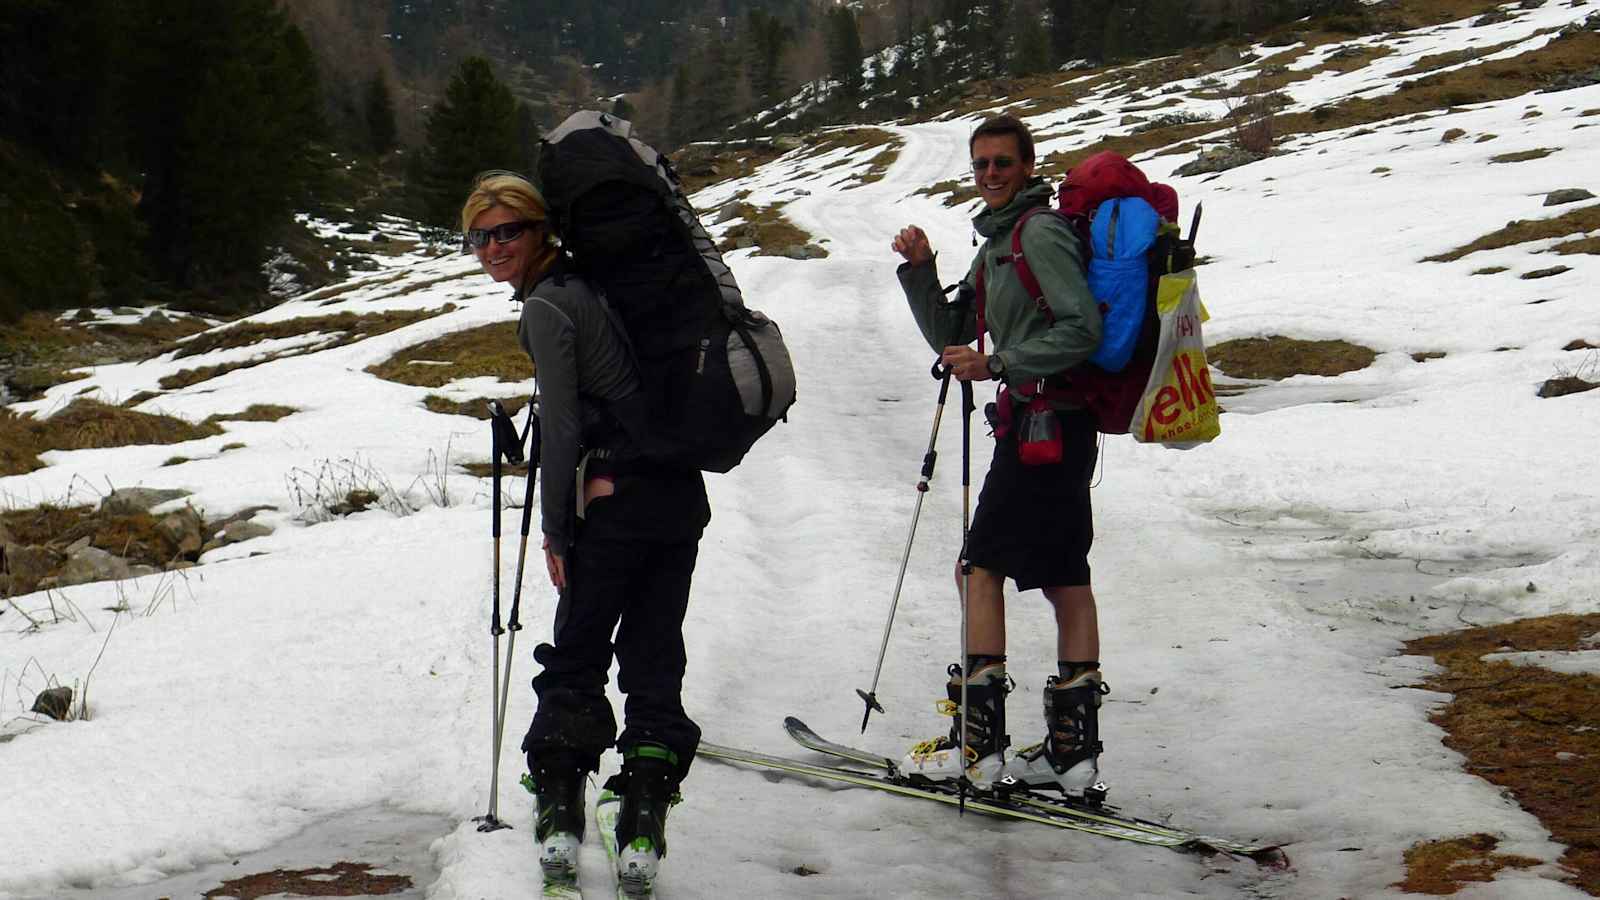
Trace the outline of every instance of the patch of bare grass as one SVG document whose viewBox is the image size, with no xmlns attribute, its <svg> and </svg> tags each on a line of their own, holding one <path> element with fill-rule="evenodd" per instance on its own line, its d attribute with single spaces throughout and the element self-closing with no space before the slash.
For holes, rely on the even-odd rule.
<svg viewBox="0 0 1600 900">
<path fill-rule="evenodd" d="M 844 188 L 846 189 L 880 181 L 897 157 L 905 142 L 895 134 L 878 128 L 857 127 L 828 131 L 820 135 L 817 140 L 808 146 L 805 156 L 812 157 L 840 149 L 856 149 L 863 150 L 881 148 L 868 162 L 868 170 L 857 179 L 857 183 Z"/>
<path fill-rule="evenodd" d="M 216 329 L 188 340 L 177 346 L 174 358 L 179 359 L 219 350 L 247 347 L 264 341 L 320 333 L 328 336 L 328 341 L 316 349 L 328 349 L 386 333 L 455 310 L 453 303 L 433 310 L 400 310 L 380 313 L 358 314 L 347 312 L 321 316 L 302 317 L 274 322 L 244 322 Z"/>
<path fill-rule="evenodd" d="M 70 450 L 158 444 L 172 444 L 221 434 L 220 426 L 207 422 L 195 424 L 170 416 L 147 414 L 87 399 L 80 399 L 48 418 L 41 419 L 0 408 L 0 476 L 21 474 L 43 467 L 37 455 L 52 450 Z"/>
<path fill-rule="evenodd" d="M 488 406 L 491 400 L 498 400 L 513 420 L 517 419 L 530 398 L 525 395 L 497 398 L 482 397 L 461 401 L 452 400 L 440 395 L 427 395 L 423 401 L 424 407 L 430 411 L 438 414 L 467 416 L 482 420 L 491 418 Z"/>
<path fill-rule="evenodd" d="M 88 373 L 68 371 L 53 365 L 37 365 L 22 367 L 12 372 L 5 380 L 5 384 L 19 402 L 40 398 L 51 387 L 88 377 Z"/>
<path fill-rule="evenodd" d="M 712 185 L 750 175 L 759 167 L 787 153 L 767 142 L 753 142 L 742 146 L 724 145 L 713 146 L 693 145 L 681 149 L 672 157 L 685 193 L 689 196 Z"/>
<path fill-rule="evenodd" d="M 1399 118 L 1422 111 L 1501 100 L 1540 90 L 1562 79 L 1589 71 L 1600 56 L 1600 33 L 1584 32 L 1557 38 L 1546 45 L 1511 58 L 1491 60 L 1444 72 L 1439 72 L 1402 83 L 1399 90 L 1377 98 L 1352 98 L 1310 111 L 1279 116 L 1279 134 L 1317 133 Z"/>
<path fill-rule="evenodd" d="M 1513 45 L 1515 40 L 1479 47 L 1473 47 L 1433 54 L 1424 55 L 1411 66 L 1395 74 L 1399 77 L 1407 77 L 1426 74 L 1441 69 L 1457 65 L 1497 53 Z"/>
<path fill-rule="evenodd" d="M 461 330 L 403 349 L 385 361 L 368 367 L 365 371 L 386 380 L 422 387 L 439 387 L 454 381 L 472 377 L 491 376 L 507 382 L 522 383 L 533 377 L 535 369 L 517 339 L 517 322 L 502 322 Z"/>
<path fill-rule="evenodd" d="M 1207 348 L 1207 360 L 1226 375 L 1234 378 L 1279 380 L 1297 375 L 1305 374 L 1331 377 L 1365 368 L 1375 360 L 1377 354 L 1372 349 L 1342 340 L 1308 341 L 1279 336 L 1245 338 L 1226 341 Z"/>
<path fill-rule="evenodd" d="M 1430 718 L 1447 733 L 1443 744 L 1465 756 L 1467 770 L 1508 791 L 1522 808 L 1536 816 L 1556 841 L 1569 847 L 1561 859 L 1568 883 L 1589 894 L 1600 896 L 1600 675 L 1559 673 L 1537 666 L 1516 666 L 1504 661 L 1483 659 L 1488 654 L 1510 651 L 1573 651 L 1588 648 L 1583 639 L 1600 631 L 1600 614 L 1547 616 L 1423 638 L 1406 643 L 1406 652 L 1430 656 L 1442 669 L 1421 686 L 1451 695 L 1451 700 Z"/>
<path fill-rule="evenodd" d="M 1494 881 L 1495 874 L 1506 868 L 1529 868 L 1540 864 L 1539 860 L 1521 856 L 1493 853 L 1499 839 L 1487 834 L 1480 833 L 1462 837 L 1422 842 L 1413 845 L 1405 851 L 1406 877 L 1393 885 L 1403 892 L 1441 896 L 1453 894 L 1470 884 Z"/>
<path fill-rule="evenodd" d="M 1444 253 L 1426 257 L 1421 261 L 1448 262 L 1458 260 L 1475 252 L 1506 247 L 1526 242 L 1551 239 L 1600 230 L 1600 204 L 1593 204 L 1551 218 L 1532 220 L 1514 220 L 1502 228 L 1478 238 L 1470 243 Z"/>
<path fill-rule="evenodd" d="M 1552 248 L 1555 253 L 1562 255 L 1582 254 L 1595 255 L 1600 255 L 1600 237 L 1591 237 L 1562 243 Z"/>
<path fill-rule="evenodd" d="M 208 417 L 204 422 L 213 424 L 232 421 L 269 422 L 275 422 L 298 411 L 295 407 L 273 404 L 253 404 L 243 410 L 235 413 L 219 414 Z"/>
<path fill-rule="evenodd" d="M 1496 155 L 1491 157 L 1489 161 L 1492 164 L 1501 164 L 1521 162 L 1544 158 L 1558 151 L 1560 148 L 1538 148 L 1528 150 Z"/>
<path fill-rule="evenodd" d="M 813 236 L 790 221 L 781 213 L 786 202 L 782 201 L 761 208 L 741 201 L 737 206 L 737 213 L 744 220 L 743 224 L 729 228 L 718 248 L 725 253 L 736 249 L 755 248 L 755 255 L 770 256 L 792 255 L 792 248 L 815 248 L 815 256 L 826 257 L 829 253 L 813 243 Z"/>
</svg>

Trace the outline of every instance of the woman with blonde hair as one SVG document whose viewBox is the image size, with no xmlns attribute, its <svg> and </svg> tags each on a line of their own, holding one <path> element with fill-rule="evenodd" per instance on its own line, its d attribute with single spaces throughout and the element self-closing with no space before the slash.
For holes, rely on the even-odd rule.
<svg viewBox="0 0 1600 900">
<path fill-rule="evenodd" d="M 552 641 L 537 646 L 534 656 L 543 669 L 533 680 L 538 707 L 523 743 L 538 802 L 537 832 L 547 878 L 572 879 L 584 828 L 584 784 L 605 750 L 615 743 L 623 758 L 622 770 L 606 787 L 623 798 L 616 838 L 623 855 L 618 867 L 647 888 L 665 851 L 665 813 L 697 749 L 701 731 L 682 709 L 681 690 L 686 664 L 682 628 L 700 536 L 711 515 L 700 471 L 664 465 L 651 459 L 644 396 L 627 341 L 595 286 L 567 267 L 540 191 L 519 174 L 497 171 L 479 177 L 461 212 L 466 244 L 492 279 L 511 285 L 523 307 L 518 339 L 535 364 L 542 426 L 541 517 L 548 576 L 559 591 Z M 621 737 L 604 690 L 613 653 L 618 661 L 618 687 L 627 696 Z"/>
</svg>

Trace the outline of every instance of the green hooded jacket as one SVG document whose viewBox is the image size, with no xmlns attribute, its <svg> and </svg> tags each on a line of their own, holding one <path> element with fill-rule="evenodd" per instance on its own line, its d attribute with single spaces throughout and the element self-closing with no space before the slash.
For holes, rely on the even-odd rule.
<svg viewBox="0 0 1600 900">
<path fill-rule="evenodd" d="M 994 340 L 985 350 L 1002 358 L 1007 382 L 1016 384 L 1056 374 L 1087 360 L 1097 349 L 1102 339 L 1102 316 L 1085 280 L 1085 266 L 1079 241 L 1061 217 L 1042 215 L 1031 218 L 1021 238 L 1024 252 L 1056 318 L 1053 325 L 1035 305 L 1009 263 L 1012 229 L 1026 209 L 1050 204 L 1053 192 L 1049 184 L 1036 177 L 1008 205 L 997 210 L 986 209 L 972 221 L 977 233 L 985 238 L 963 281 L 963 287 L 976 288 L 978 267 L 985 266 L 986 328 Z M 947 300 L 939 284 L 935 261 L 921 265 L 903 264 L 896 270 L 916 321 L 930 347 L 940 352 L 947 346 L 970 344 L 977 337 L 975 301 Z M 971 292 L 962 289 L 955 297 L 969 296 Z"/>
</svg>

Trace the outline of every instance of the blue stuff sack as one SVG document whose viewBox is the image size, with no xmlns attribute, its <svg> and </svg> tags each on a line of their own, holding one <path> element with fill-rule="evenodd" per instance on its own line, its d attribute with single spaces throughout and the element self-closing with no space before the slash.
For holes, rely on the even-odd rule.
<svg viewBox="0 0 1600 900">
<path fill-rule="evenodd" d="M 1107 199 L 1096 208 L 1090 226 L 1091 257 L 1087 269 L 1087 283 L 1103 315 L 1103 336 L 1100 346 L 1089 361 L 1107 372 L 1118 372 L 1128 365 L 1138 341 L 1150 298 L 1150 270 L 1147 255 L 1156 239 L 1161 217 L 1149 203 L 1137 196 Z"/>
</svg>

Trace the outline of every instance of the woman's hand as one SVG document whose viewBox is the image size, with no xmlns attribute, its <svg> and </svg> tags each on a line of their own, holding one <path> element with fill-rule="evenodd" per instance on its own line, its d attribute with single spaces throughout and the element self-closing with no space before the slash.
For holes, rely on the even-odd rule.
<svg viewBox="0 0 1600 900">
<path fill-rule="evenodd" d="M 560 590 L 564 590 L 566 582 L 564 557 L 556 553 L 551 549 L 548 537 L 543 543 L 547 572 L 553 586 Z"/>
</svg>

